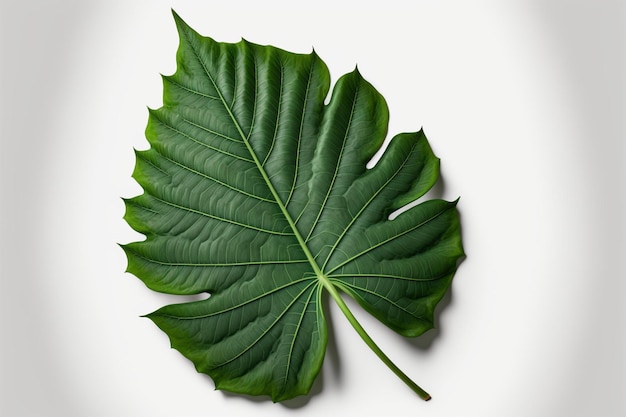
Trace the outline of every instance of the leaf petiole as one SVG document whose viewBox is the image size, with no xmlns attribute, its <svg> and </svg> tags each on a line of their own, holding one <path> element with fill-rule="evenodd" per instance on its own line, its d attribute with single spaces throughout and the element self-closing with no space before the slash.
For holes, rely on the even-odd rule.
<svg viewBox="0 0 626 417">
<path fill-rule="evenodd" d="M 432 397 L 418 385 L 395 364 L 380 348 L 369 335 L 361 325 L 351 311 L 339 293 L 336 287 L 323 275 L 318 275 L 319 280 L 337 304 L 352 326 L 366 344 L 382 361 L 390 369 L 410 388 L 422 399 L 427 402 Z"/>
</svg>

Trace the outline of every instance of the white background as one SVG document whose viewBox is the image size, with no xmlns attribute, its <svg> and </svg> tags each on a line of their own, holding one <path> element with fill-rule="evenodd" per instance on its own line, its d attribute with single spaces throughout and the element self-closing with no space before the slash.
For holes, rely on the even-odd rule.
<svg viewBox="0 0 626 417">
<path fill-rule="evenodd" d="M 1 255 L 1 356 L 0 415 L 5 416 L 152 416 L 461 416 L 494 417 L 565 416 L 626 416 L 626 288 L 625 53 L 626 2 L 605 0 L 573 1 L 307 1 L 61 1 L 6 1 L 2 3 L 0 195 Z M 236 42 L 241 38 L 306 54 L 313 47 L 329 66 L 334 80 L 357 66 L 387 99 L 391 115 L 390 133 L 424 128 L 437 155 L 442 158 L 442 197 L 459 200 L 467 258 L 460 266 L 450 294 L 438 309 L 437 329 L 412 342 L 404 339 L 362 314 L 357 316 L 396 363 L 434 396 L 431 402 L 422 402 L 379 362 L 347 324 L 337 309 L 331 307 L 332 335 L 324 367 L 311 396 L 281 404 L 215 392 L 211 380 L 195 371 L 151 322 L 138 316 L 180 299 L 153 293 L 125 271 L 126 259 L 118 244 L 139 239 L 122 220 L 124 209 L 120 197 L 132 197 L 141 191 L 130 177 L 134 163 L 133 147 L 145 149 L 146 106 L 161 106 L 161 74 L 173 73 L 178 39 L 169 8 L 174 8 L 193 28 L 219 41 Z"/>
</svg>

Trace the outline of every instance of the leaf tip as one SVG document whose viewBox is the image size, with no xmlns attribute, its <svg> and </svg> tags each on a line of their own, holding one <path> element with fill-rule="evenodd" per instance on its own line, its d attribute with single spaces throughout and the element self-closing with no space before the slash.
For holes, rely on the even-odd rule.
<svg viewBox="0 0 626 417">
<path fill-rule="evenodd" d="M 128 244 L 117 243 L 117 244 L 124 252 L 127 258 L 127 260 L 128 262 Z M 130 264 L 131 263 L 127 262 L 127 267 L 126 266 L 125 272 L 130 272 Z"/>
<path fill-rule="evenodd" d="M 180 22 L 179 21 L 184 23 L 182 19 L 178 13 L 173 9 L 175 8 L 172 8 L 170 9 L 173 17 L 176 22 Z"/>
<path fill-rule="evenodd" d="M 184 32 L 196 34 L 197 32 L 187 24 L 177 12 L 172 8 L 171 11 L 177 28 L 180 34 L 184 33 Z"/>
<path fill-rule="evenodd" d="M 138 316 L 141 318 L 147 318 L 155 322 L 155 316 L 158 316 L 158 310 L 153 312 L 145 314 Z"/>
</svg>

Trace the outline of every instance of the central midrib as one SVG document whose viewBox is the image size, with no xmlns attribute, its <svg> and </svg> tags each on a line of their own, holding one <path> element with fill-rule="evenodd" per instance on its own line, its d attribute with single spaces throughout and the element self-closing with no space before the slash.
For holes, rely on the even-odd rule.
<svg viewBox="0 0 626 417">
<path fill-rule="evenodd" d="M 215 81 L 203 63 L 205 71 L 216 91 L 222 104 L 227 112 L 236 129 L 252 158 L 266 184 L 293 232 L 298 242 L 321 285 L 322 285 L 332 293 L 336 293 L 336 288 L 324 274 L 314 258 L 299 230 L 274 186 L 264 168 L 250 144 L 247 136 L 243 131 L 241 127 L 224 98 Z"/>
</svg>

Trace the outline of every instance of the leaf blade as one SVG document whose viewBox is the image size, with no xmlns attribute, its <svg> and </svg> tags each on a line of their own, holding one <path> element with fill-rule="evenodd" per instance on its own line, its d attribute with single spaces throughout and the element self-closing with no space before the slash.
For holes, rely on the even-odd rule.
<svg viewBox="0 0 626 417">
<path fill-rule="evenodd" d="M 365 166 L 385 141 L 389 115 L 385 99 L 356 70 L 338 79 L 328 105 L 323 104 L 331 85 L 327 67 L 315 53 L 297 54 L 244 41 L 229 45 L 201 36 L 174 14 L 180 39 L 175 74 L 163 77 L 164 106 L 150 111 L 146 135 L 151 148 L 136 152 L 137 162 L 133 176 L 145 191 L 142 195 L 126 200 L 126 221 L 147 239 L 122 246 L 128 256 L 128 270 L 153 290 L 176 294 L 210 294 L 206 300 L 165 306 L 147 316 L 170 337 L 173 346 L 215 381 L 216 388 L 254 395 L 268 395 L 276 402 L 307 393 L 321 368 L 328 336 L 322 306 L 322 292 L 329 291 L 360 335 L 384 362 L 423 398 L 428 396 L 388 359 L 363 330 L 338 294 L 337 288 L 354 298 L 369 312 L 402 335 L 416 336 L 431 326 L 434 306 L 449 286 L 462 252 L 455 202 L 431 201 L 412 208 L 391 221 L 389 213 L 419 198 L 437 181 L 439 164 L 422 132 L 396 135 L 374 169 Z"/>
</svg>

